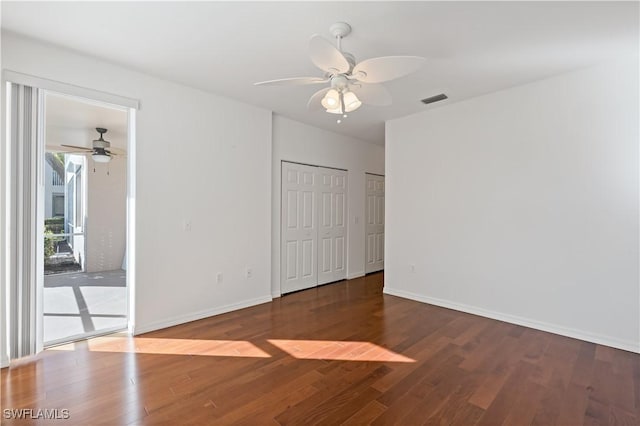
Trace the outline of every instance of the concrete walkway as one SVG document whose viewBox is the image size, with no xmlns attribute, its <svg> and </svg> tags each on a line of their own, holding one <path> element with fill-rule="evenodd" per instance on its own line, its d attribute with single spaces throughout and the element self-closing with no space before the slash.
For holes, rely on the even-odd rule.
<svg viewBox="0 0 640 426">
<path fill-rule="evenodd" d="M 98 334 L 105 331 L 126 328 L 127 324 L 127 303 L 126 270 L 115 270 L 93 273 L 77 273 L 50 275 L 44 276 L 44 345 L 48 345 L 76 339 L 91 334 Z"/>
</svg>

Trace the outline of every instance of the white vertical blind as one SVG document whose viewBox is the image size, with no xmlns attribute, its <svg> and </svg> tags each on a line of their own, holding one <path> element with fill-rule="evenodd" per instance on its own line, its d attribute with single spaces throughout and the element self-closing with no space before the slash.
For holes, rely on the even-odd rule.
<svg viewBox="0 0 640 426">
<path fill-rule="evenodd" d="M 9 255 L 10 281 L 9 285 L 10 313 L 9 325 L 10 357 L 14 359 L 34 354 L 37 350 L 36 319 L 36 304 L 37 276 L 36 249 L 37 211 L 38 173 L 37 169 L 38 147 L 37 141 L 38 133 L 37 121 L 38 117 L 38 90 L 28 86 L 11 84 L 10 127 L 11 182 L 10 195 L 11 199 L 10 224 L 11 251 Z"/>
</svg>

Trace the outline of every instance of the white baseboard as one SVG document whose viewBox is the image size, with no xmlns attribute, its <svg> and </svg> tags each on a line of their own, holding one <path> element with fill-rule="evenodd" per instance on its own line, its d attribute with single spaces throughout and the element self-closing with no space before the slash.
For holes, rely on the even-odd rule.
<svg viewBox="0 0 640 426">
<path fill-rule="evenodd" d="M 349 280 L 362 277 L 365 276 L 365 272 L 358 272 L 348 275 L 347 275 L 346 279 Z M 271 295 L 273 299 L 282 297 L 282 293 L 276 293 L 272 292 L 272 295 Z M 314 288 L 316 287 L 311 287 L 308 289 Z M 332 284 L 333 282 L 331 283 L 326 283 L 328 284 Z M 322 284 L 319 286 L 321 286 L 326 284 Z"/>
<path fill-rule="evenodd" d="M 144 325 L 135 325 L 133 334 L 137 335 L 182 324 L 233 311 L 273 301 L 272 300 L 272 296 L 268 295 L 214 308 L 200 311 L 178 316 Z"/>
<path fill-rule="evenodd" d="M 598 334 L 584 331 L 539 321 L 485 309 L 440 299 L 417 294 L 396 289 L 385 286 L 383 292 L 387 294 L 417 301 L 459 311 L 510 323 L 581 340 L 624 350 L 636 353 L 640 353 L 640 342 L 628 341 Z"/>
<path fill-rule="evenodd" d="M 4 368 L 9 367 L 10 363 L 8 357 L 3 355 L 0 359 L 0 368 Z"/>
</svg>

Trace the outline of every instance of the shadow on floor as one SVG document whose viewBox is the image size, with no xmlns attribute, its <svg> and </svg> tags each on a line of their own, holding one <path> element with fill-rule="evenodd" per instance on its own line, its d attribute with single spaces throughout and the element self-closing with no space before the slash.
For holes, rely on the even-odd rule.
<svg viewBox="0 0 640 426">
<path fill-rule="evenodd" d="M 45 344 L 62 341 L 66 338 L 95 334 L 116 328 L 125 328 L 127 324 L 127 302 L 126 271 L 121 270 L 92 273 L 75 273 L 44 276 L 44 340 Z"/>
</svg>

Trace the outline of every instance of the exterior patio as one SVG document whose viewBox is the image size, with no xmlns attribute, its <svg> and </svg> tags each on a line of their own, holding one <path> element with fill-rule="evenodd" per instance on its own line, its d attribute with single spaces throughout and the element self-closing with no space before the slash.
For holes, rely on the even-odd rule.
<svg viewBox="0 0 640 426">
<path fill-rule="evenodd" d="M 85 336 L 123 329 L 127 327 L 127 301 L 126 270 L 113 270 L 86 274 L 82 272 L 51 275 L 44 276 L 44 319 L 44 344 L 47 346 L 80 338 Z"/>
</svg>

